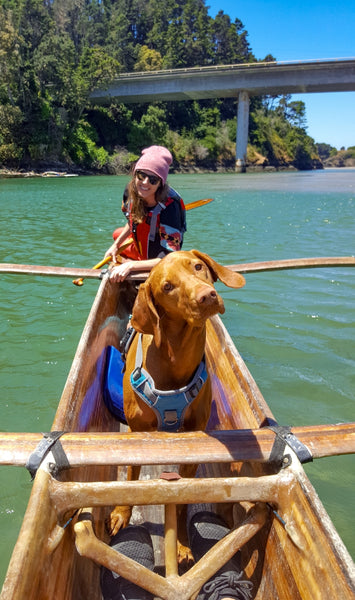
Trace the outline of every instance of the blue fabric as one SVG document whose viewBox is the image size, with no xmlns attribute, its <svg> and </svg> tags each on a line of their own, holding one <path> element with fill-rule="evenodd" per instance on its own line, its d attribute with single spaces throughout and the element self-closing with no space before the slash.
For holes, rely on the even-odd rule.
<svg viewBox="0 0 355 600">
<path fill-rule="evenodd" d="M 113 346 L 108 346 L 107 349 L 106 362 L 106 366 L 104 378 L 103 395 L 105 404 L 112 414 L 124 424 L 127 424 L 124 412 L 123 401 L 123 378 L 124 364 L 120 352 Z"/>
<path fill-rule="evenodd" d="M 142 368 L 138 365 L 130 376 L 130 380 L 132 388 L 147 405 L 150 406 L 157 416 L 158 426 L 158 431 L 176 432 L 183 427 L 184 417 L 186 410 L 198 394 L 208 378 L 204 359 L 199 366 L 192 381 L 186 386 L 177 390 L 166 391 L 156 390 L 153 378 Z M 140 336 L 137 353 L 139 349 L 141 341 Z"/>
</svg>

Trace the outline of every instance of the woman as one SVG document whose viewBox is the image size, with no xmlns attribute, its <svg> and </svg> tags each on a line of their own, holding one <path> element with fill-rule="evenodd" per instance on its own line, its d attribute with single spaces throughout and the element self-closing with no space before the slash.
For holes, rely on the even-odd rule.
<svg viewBox="0 0 355 600">
<path fill-rule="evenodd" d="M 172 251 L 180 250 L 183 242 L 183 235 L 186 230 L 185 208 L 181 197 L 166 182 L 170 166 L 172 162 L 172 156 L 167 148 L 160 146 L 152 146 L 143 150 L 141 156 L 134 167 L 132 180 L 126 188 L 123 199 L 122 209 L 127 219 L 127 224 L 121 229 L 114 233 L 115 241 L 107 251 L 105 257 L 111 255 L 115 263 L 118 249 L 128 238 L 132 238 L 133 242 L 122 254 L 123 262 L 110 270 L 110 278 L 114 281 L 122 281 L 131 273 L 135 271 L 150 270 L 167 254 Z"/>
</svg>

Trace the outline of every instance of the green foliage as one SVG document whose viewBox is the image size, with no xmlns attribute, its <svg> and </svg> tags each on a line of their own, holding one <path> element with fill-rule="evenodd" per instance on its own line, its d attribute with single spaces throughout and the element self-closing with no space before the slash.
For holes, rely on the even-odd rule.
<svg viewBox="0 0 355 600">
<path fill-rule="evenodd" d="M 4 8 L 0 5 L 0 92 L 0 103 L 8 103 L 15 104 L 17 97 L 17 74 L 20 67 L 20 51 L 21 37 L 14 27 L 11 13 L 5 12 Z"/>
<path fill-rule="evenodd" d="M 6 164 L 10 166 L 17 165 L 19 161 L 22 156 L 22 149 L 14 143 L 10 143 L 8 144 L 0 144 L 0 164 L 2 163 Z"/>
<path fill-rule="evenodd" d="M 109 174 L 115 174 L 130 173 L 131 165 L 139 159 L 139 155 L 128 152 L 126 148 L 118 148 L 115 152 L 109 159 L 106 165 L 106 169 Z"/>
<path fill-rule="evenodd" d="M 0 158 L 3 162 L 44 160 L 67 160 L 89 168 L 105 169 L 111 172 L 128 169 L 132 158 L 138 156 L 142 148 L 151 144 L 166 144 L 174 153 L 174 163 L 184 168 L 193 165 L 210 168 L 234 163 L 235 155 L 237 100 L 232 98 L 200 101 L 172 102 L 124 106 L 114 102 L 108 107 L 93 106 L 88 98 L 94 89 L 105 86 L 121 72 L 127 72 L 224 64 L 248 63 L 256 60 L 248 42 L 248 34 L 240 19 L 233 20 L 221 10 L 213 19 L 204 0 L 38 0 L 0 0 Z M 299 168 L 310 168 L 317 155 L 317 148 L 307 134 L 304 102 L 293 102 L 286 96 L 279 98 L 250 98 L 250 141 L 253 147 L 252 154 L 269 164 L 285 164 L 291 162 Z M 268 54 L 264 61 L 274 61 L 273 55 Z"/>
<path fill-rule="evenodd" d="M 305 106 L 303 102 L 291 102 L 289 96 L 282 96 L 275 107 L 268 101 L 251 113 L 250 140 L 256 150 L 264 156 L 270 165 L 288 164 L 292 163 L 297 169 L 304 170 L 313 168 L 314 161 L 318 159 L 318 153 L 314 140 L 306 134 Z"/>
<path fill-rule="evenodd" d="M 139 48 L 137 62 L 135 63 L 134 70 L 137 71 L 154 71 L 162 69 L 162 58 L 159 52 L 155 50 L 149 48 L 145 44 Z"/>
<path fill-rule="evenodd" d="M 355 158 L 355 146 L 351 146 L 353 147 L 349 147 L 346 151 L 347 157 L 351 158 Z"/>
<path fill-rule="evenodd" d="M 13 164 L 17 164 L 21 157 L 23 152 L 17 141 L 20 137 L 23 118 L 21 110 L 17 107 L 9 104 L 5 105 L 0 105 L 0 162 L 11 165 Z"/>
<path fill-rule="evenodd" d="M 317 143 L 316 146 L 319 157 L 323 160 L 325 160 L 331 156 L 333 155 L 334 156 L 337 152 L 336 148 L 335 148 L 328 144 L 324 143 Z"/>
<path fill-rule="evenodd" d="M 133 120 L 130 131 L 128 135 L 128 146 L 130 150 L 139 152 L 139 149 L 154 144 L 164 144 L 168 127 L 166 121 L 166 115 L 164 109 L 154 105 L 150 105 L 139 121 Z"/>
<path fill-rule="evenodd" d="M 96 147 L 96 131 L 86 122 L 81 120 L 67 138 L 65 142 L 65 150 L 67 154 L 67 158 L 76 164 L 89 168 L 91 167 L 100 169 L 108 162 L 109 156 L 108 152 L 102 147 Z"/>
</svg>

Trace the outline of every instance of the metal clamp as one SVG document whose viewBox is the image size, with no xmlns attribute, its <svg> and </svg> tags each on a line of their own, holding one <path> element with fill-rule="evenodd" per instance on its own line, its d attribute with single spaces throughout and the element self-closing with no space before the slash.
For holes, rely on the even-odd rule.
<svg viewBox="0 0 355 600">
<path fill-rule="evenodd" d="M 270 462 L 274 463 L 280 467 L 278 468 L 285 468 L 291 465 L 292 461 L 292 458 L 290 454 L 284 454 L 284 450 L 286 445 L 291 448 L 299 460 L 302 464 L 314 461 L 310 451 L 292 432 L 290 426 L 283 426 L 276 425 L 267 427 L 274 432 L 276 436 L 274 444 L 270 454 Z"/>
<path fill-rule="evenodd" d="M 30 473 L 33 481 L 38 469 L 47 455 L 51 450 L 55 462 L 50 464 L 50 470 L 53 475 L 56 475 L 63 469 L 71 467 L 59 439 L 65 432 L 63 431 L 52 431 L 54 432 L 43 433 L 43 437 L 32 454 L 30 455 L 26 465 L 26 467 Z"/>
</svg>

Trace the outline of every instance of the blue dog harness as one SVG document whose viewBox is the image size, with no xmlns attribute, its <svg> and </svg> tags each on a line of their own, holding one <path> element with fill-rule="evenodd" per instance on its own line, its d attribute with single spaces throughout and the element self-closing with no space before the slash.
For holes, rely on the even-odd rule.
<svg viewBox="0 0 355 600">
<path fill-rule="evenodd" d="M 131 386 L 138 395 L 155 413 L 158 421 L 158 431 L 176 432 L 182 427 L 185 413 L 188 407 L 198 394 L 207 380 L 208 375 L 206 370 L 205 359 L 203 359 L 198 367 L 192 380 L 187 386 L 176 390 L 166 391 L 157 390 L 153 379 L 146 370 L 142 368 L 143 359 L 142 344 L 142 334 L 139 334 L 136 357 L 135 368 L 130 377 Z"/>
</svg>

